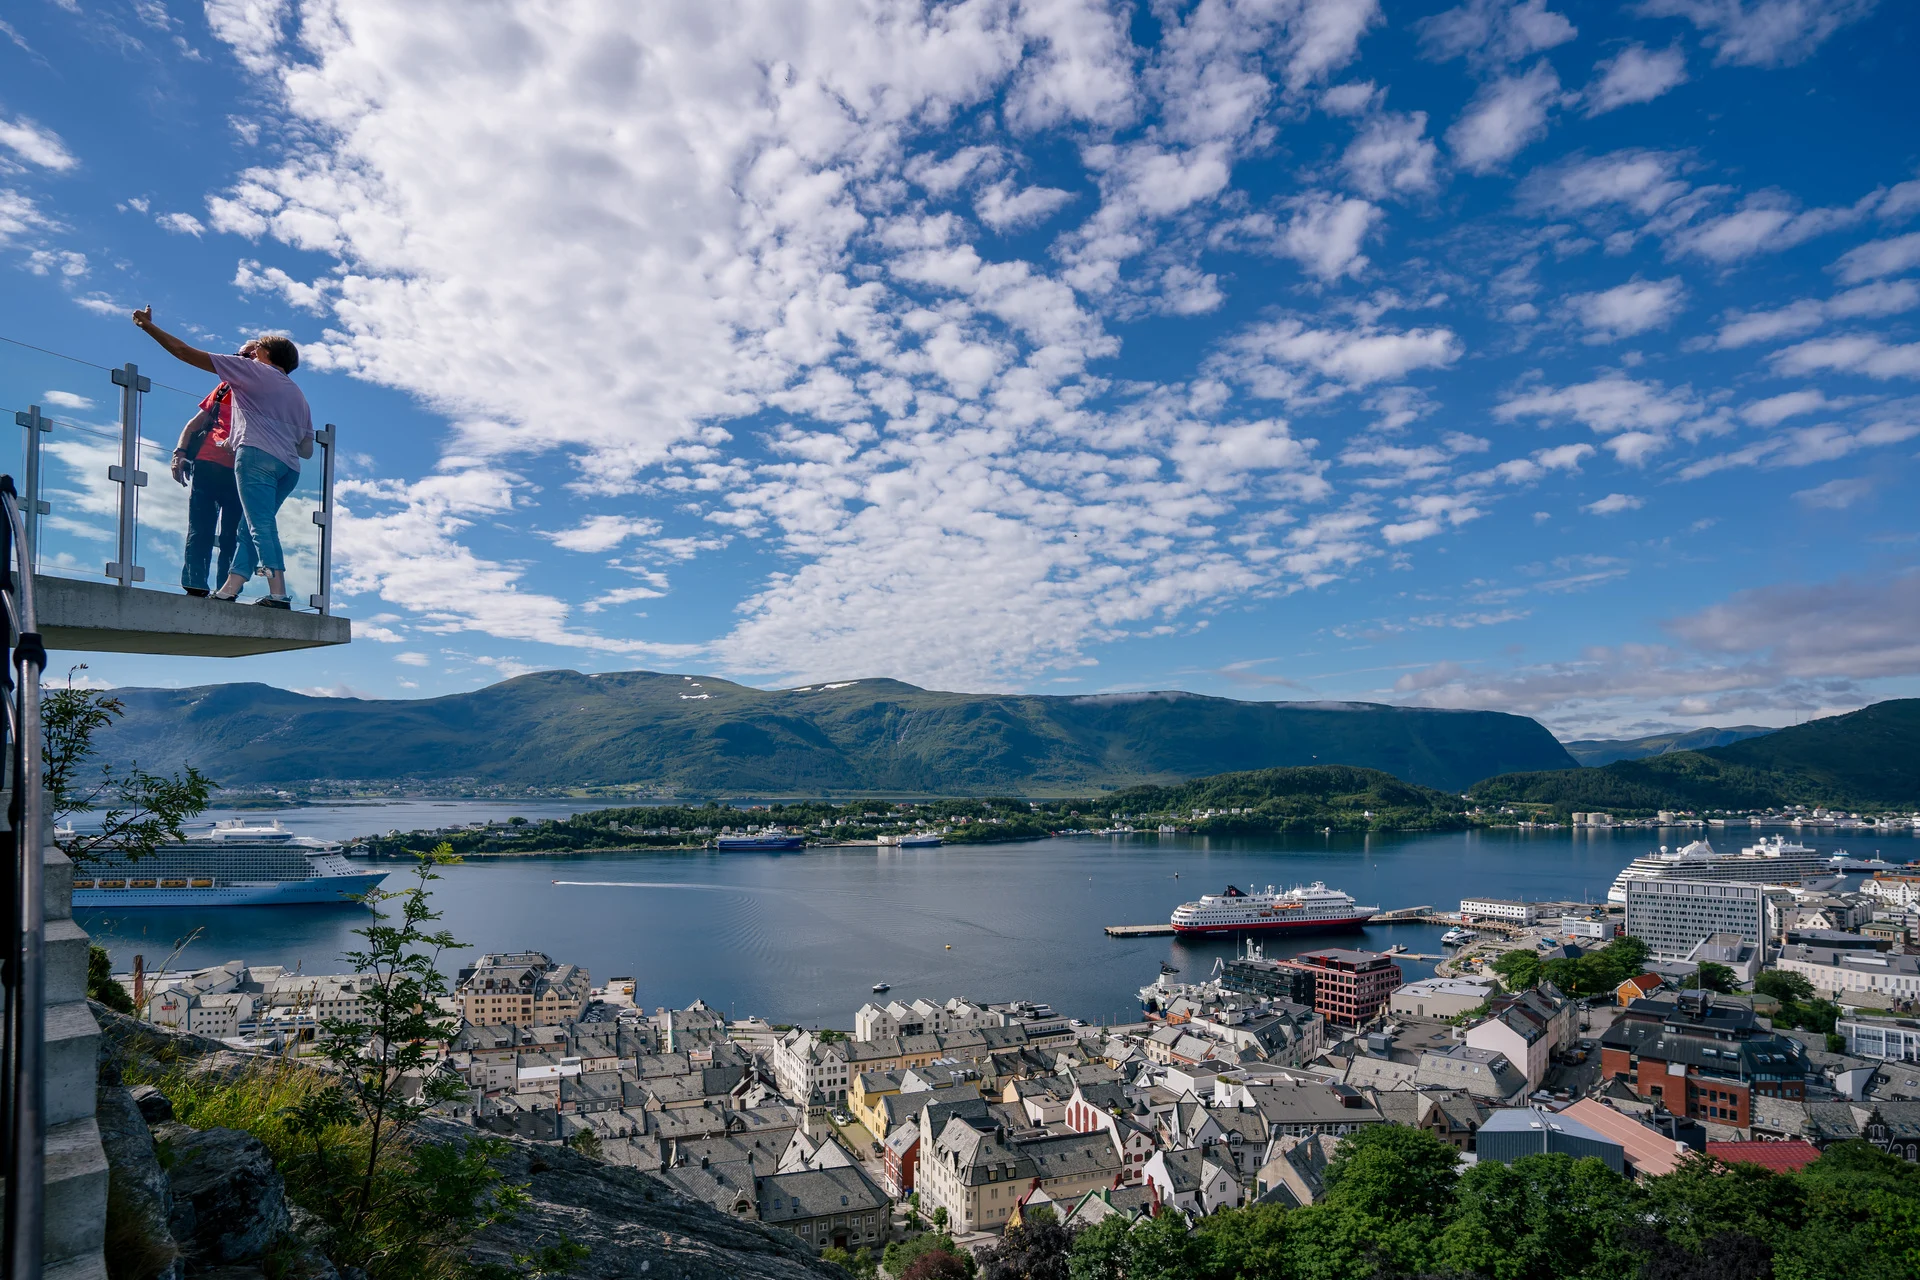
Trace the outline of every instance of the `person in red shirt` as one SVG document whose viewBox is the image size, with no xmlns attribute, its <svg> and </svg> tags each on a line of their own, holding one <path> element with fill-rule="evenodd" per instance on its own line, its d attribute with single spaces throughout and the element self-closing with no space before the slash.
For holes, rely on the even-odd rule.
<svg viewBox="0 0 1920 1280">
<path fill-rule="evenodd" d="M 226 581 L 245 522 L 236 482 L 235 457 L 229 445 L 233 404 L 229 387 L 223 382 L 201 402 L 200 408 L 213 414 L 212 424 L 202 433 L 196 433 L 194 420 L 188 423 L 172 456 L 171 473 L 176 482 L 190 486 L 187 535 L 181 581 L 188 596 L 204 597 L 209 594 L 209 568 L 217 549 L 217 571 L 210 581 Z M 249 340 L 237 354 L 250 358 L 257 343 Z M 201 434 L 197 445 L 192 437 Z"/>
</svg>

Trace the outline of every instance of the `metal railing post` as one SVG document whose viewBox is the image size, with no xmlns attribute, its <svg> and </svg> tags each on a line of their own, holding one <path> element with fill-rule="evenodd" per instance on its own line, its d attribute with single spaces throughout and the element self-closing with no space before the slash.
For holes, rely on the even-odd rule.
<svg viewBox="0 0 1920 1280">
<path fill-rule="evenodd" d="M 25 449 L 25 473 L 22 512 L 27 541 L 28 557 L 22 557 L 28 573 L 37 568 L 37 553 L 40 517 L 50 513 L 50 503 L 40 498 L 41 488 L 41 435 L 52 430 L 52 422 L 44 417 L 37 403 L 24 412 L 15 412 L 16 423 L 28 431 Z"/>
<path fill-rule="evenodd" d="M 322 484 L 321 507 L 312 514 L 312 521 L 320 529 L 320 544 L 318 570 L 318 592 L 310 596 L 310 605 L 324 615 L 330 614 L 330 573 L 335 457 L 336 425 L 329 423 L 314 436 L 322 451 Z"/>
<path fill-rule="evenodd" d="M 122 387 L 121 408 L 121 462 L 108 468 L 109 479 L 122 485 L 118 509 L 118 560 L 107 564 L 105 574 L 124 587 L 144 580 L 144 569 L 134 564 L 137 544 L 137 488 L 147 485 L 148 475 L 138 469 L 140 433 L 140 395 L 150 390 L 151 380 L 139 374 L 136 364 L 130 363 L 112 372 L 112 382 Z"/>
<path fill-rule="evenodd" d="M 12 856 L 8 870 L 12 900 L 7 904 L 8 950 L 5 963 L 7 1068 L 6 1151 L 7 1196 L 4 1219 L 5 1272 L 9 1280 L 38 1280 L 42 1273 L 45 1216 L 44 929 L 42 822 L 43 772 L 40 737 L 40 676 L 46 660 L 33 602 L 31 554 L 11 477 L 0 476 L 0 518 L 4 518 L 5 571 L 0 580 L 7 597 L 8 669 L 12 691 L 8 821 Z M 21 573 L 13 575 L 16 554 Z"/>
</svg>

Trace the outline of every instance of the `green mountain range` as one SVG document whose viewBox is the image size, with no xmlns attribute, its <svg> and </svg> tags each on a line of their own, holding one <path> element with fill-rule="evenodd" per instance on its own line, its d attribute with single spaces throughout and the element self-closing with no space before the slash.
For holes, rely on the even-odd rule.
<svg viewBox="0 0 1920 1280">
<path fill-rule="evenodd" d="M 1727 728 L 1711 727 L 1653 735 L 1632 739 L 1595 739 L 1570 741 L 1563 745 L 1581 766 L 1596 767 L 1622 760 L 1634 760 L 1673 752 L 1718 747 L 1775 732 L 1773 728 L 1757 726 L 1736 726 Z"/>
<path fill-rule="evenodd" d="M 930 691 L 888 679 L 856 680 L 789 690 L 760 690 L 709 677 L 642 672 L 591 675 L 554 671 L 523 676 L 473 692 L 409 701 L 314 697 L 257 684 L 118 691 L 128 714 L 99 740 L 107 759 L 159 770 L 193 763 L 225 786 L 334 780 L 472 781 L 517 786 L 634 788 L 687 797 L 861 794 L 1070 796 L 1242 770 L 1321 764 L 1353 765 L 1455 793 L 1494 773 L 1566 768 L 1575 762 L 1537 721 L 1509 714 L 1350 703 L 1247 702 L 1175 692 L 1061 696 L 985 695 Z"/>
<path fill-rule="evenodd" d="M 1551 805 L 1558 812 L 1585 810 L 1648 812 L 1660 809 L 1744 809 L 1796 803 L 1850 809 L 1920 808 L 1920 698 L 1881 702 L 1849 714 L 1824 718 L 1723 746 L 1623 760 L 1597 768 L 1516 773 L 1489 778 L 1472 788 L 1472 798 L 1483 803 L 1527 803 Z"/>
</svg>

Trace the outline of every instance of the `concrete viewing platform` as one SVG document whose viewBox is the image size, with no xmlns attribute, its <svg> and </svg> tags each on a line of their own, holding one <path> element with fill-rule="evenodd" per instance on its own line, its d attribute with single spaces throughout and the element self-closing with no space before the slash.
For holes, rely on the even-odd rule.
<svg viewBox="0 0 1920 1280">
<path fill-rule="evenodd" d="M 41 633 L 49 650 L 144 653 L 157 655 L 231 657 L 346 644 L 350 641 L 350 621 L 343 617 L 214 601 L 171 592 L 34 574 L 34 599 Z"/>
</svg>

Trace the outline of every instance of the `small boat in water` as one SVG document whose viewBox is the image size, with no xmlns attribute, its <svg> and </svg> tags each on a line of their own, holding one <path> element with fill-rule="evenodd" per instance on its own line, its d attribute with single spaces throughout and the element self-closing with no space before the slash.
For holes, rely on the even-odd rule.
<svg viewBox="0 0 1920 1280">
<path fill-rule="evenodd" d="M 1160 966 L 1160 972 L 1164 975 L 1172 976 L 1177 975 L 1180 971 L 1178 968 L 1163 962 Z"/>
<path fill-rule="evenodd" d="M 1441 942 L 1443 946 L 1459 946 L 1476 940 L 1477 934 L 1463 928 L 1454 928 L 1442 935 Z"/>
<path fill-rule="evenodd" d="M 890 984 L 883 981 L 875 984 L 870 988 L 873 993 L 883 993 L 890 990 Z"/>
</svg>

